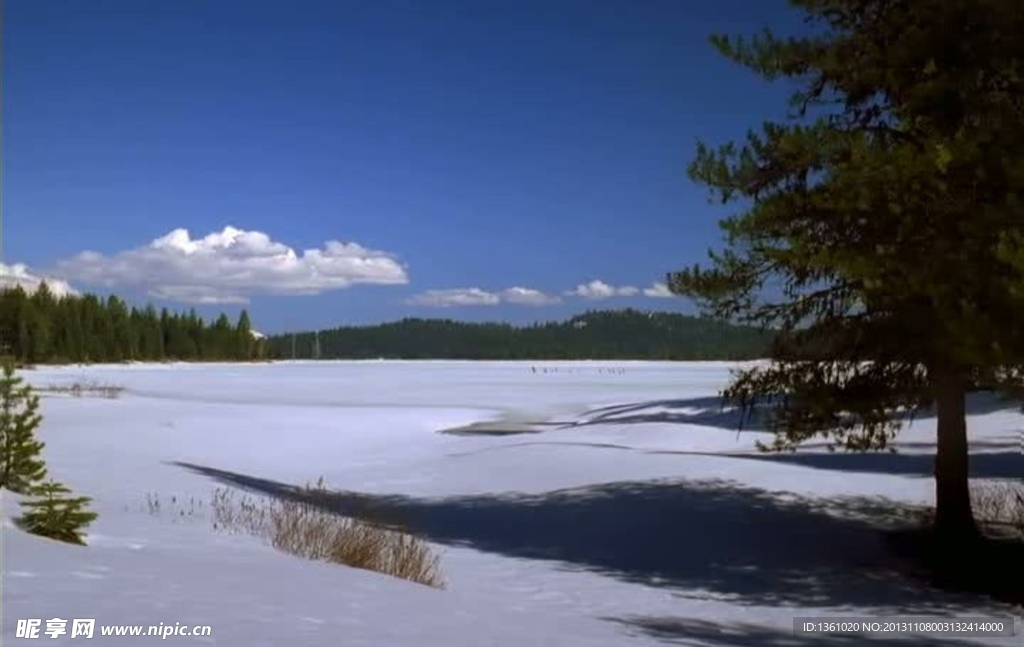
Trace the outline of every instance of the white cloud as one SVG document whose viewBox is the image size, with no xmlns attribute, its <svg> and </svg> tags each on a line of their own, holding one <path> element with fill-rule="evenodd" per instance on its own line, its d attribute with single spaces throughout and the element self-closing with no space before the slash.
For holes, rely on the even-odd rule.
<svg viewBox="0 0 1024 647">
<path fill-rule="evenodd" d="M 35 292 L 44 280 L 53 295 L 58 297 L 77 294 L 67 282 L 57 279 L 35 275 L 23 264 L 6 265 L 0 262 L 0 290 L 14 288 L 19 286 L 28 292 Z"/>
<path fill-rule="evenodd" d="M 518 305 L 539 306 L 555 304 L 561 302 L 559 298 L 534 289 L 516 286 L 497 292 L 488 291 L 478 288 L 463 288 L 432 290 L 427 290 L 408 299 L 407 303 L 411 305 L 438 307 L 467 306 L 491 306 L 505 303 Z"/>
<path fill-rule="evenodd" d="M 634 296 L 640 292 L 636 287 L 628 286 L 615 287 L 599 280 L 595 280 L 585 284 L 580 284 L 574 289 L 566 292 L 567 295 L 580 297 L 592 300 L 601 300 L 618 296 Z"/>
<path fill-rule="evenodd" d="M 538 290 L 521 287 L 513 287 L 502 291 L 500 295 L 502 301 L 514 304 L 535 306 L 550 305 L 560 303 L 561 299 L 556 296 L 549 295 Z"/>
<path fill-rule="evenodd" d="M 648 297 L 657 298 L 668 298 L 677 296 L 671 292 L 665 283 L 655 282 L 650 287 L 643 289 L 643 294 Z"/>
<path fill-rule="evenodd" d="M 428 290 L 412 297 L 406 302 L 412 305 L 435 307 L 470 306 L 485 306 L 498 305 L 501 300 L 499 295 L 476 288 L 456 288 L 450 289 Z"/>
<path fill-rule="evenodd" d="M 57 264 L 57 273 L 83 283 L 115 287 L 141 288 L 155 298 L 194 303 L 242 303 L 253 295 L 310 295 L 360 284 L 404 284 L 409 281 L 405 269 L 390 253 L 364 248 L 358 244 L 327 241 L 321 249 L 309 249 L 300 253 L 262 232 L 240 230 L 230 226 L 201 238 L 193 239 L 187 229 L 176 229 L 145 246 L 109 255 L 86 251 Z"/>
</svg>

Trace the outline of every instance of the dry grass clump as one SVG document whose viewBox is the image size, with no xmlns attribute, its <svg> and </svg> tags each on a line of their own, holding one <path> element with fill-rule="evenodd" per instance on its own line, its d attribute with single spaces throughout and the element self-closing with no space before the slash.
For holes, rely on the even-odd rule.
<svg viewBox="0 0 1024 647">
<path fill-rule="evenodd" d="M 167 518 L 173 521 L 184 520 L 191 521 L 204 515 L 204 503 L 202 499 L 198 499 L 192 496 L 186 498 L 173 495 L 168 498 L 162 498 L 158 492 L 145 492 L 144 501 L 139 504 L 138 510 L 155 517 Z M 129 511 L 129 506 L 125 505 L 125 512 Z"/>
<path fill-rule="evenodd" d="M 37 392 L 47 394 L 67 395 L 73 397 L 98 397 L 110 399 L 116 399 L 125 391 L 124 387 L 91 381 L 81 381 L 68 384 L 51 384 L 46 386 L 34 387 Z"/>
<path fill-rule="evenodd" d="M 425 541 L 408 533 L 381 527 L 367 522 L 330 513 L 306 501 L 321 499 L 329 494 L 322 479 L 315 485 L 307 485 L 298 499 L 280 500 L 243 494 L 236 497 L 236 491 L 225 488 L 215 490 L 212 503 L 214 529 L 226 532 L 241 532 L 266 538 L 276 548 L 304 558 L 327 561 L 377 572 L 437 588 L 445 588 L 438 558 Z"/>
<path fill-rule="evenodd" d="M 212 520 L 214 529 L 221 532 L 234 533 L 241 533 L 259 536 L 264 536 L 268 534 L 267 516 L 271 506 L 271 501 L 261 497 L 256 497 L 245 494 L 236 495 L 236 491 L 229 488 L 215 488 L 211 502 Z"/>
<path fill-rule="evenodd" d="M 1024 483 L 1008 480 L 985 479 L 972 481 L 971 488 L 972 505 L 977 519 L 982 526 L 1003 534 L 1008 533 L 1024 539 Z"/>
</svg>

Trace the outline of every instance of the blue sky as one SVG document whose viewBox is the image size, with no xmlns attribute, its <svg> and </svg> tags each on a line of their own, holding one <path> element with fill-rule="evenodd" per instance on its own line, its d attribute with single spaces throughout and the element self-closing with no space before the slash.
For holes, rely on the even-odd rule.
<svg viewBox="0 0 1024 647">
<path fill-rule="evenodd" d="M 728 214 L 685 176 L 698 139 L 720 143 L 783 113 L 785 93 L 720 57 L 707 42 L 710 33 L 750 34 L 767 25 L 790 30 L 799 20 L 784 0 L 619 0 L 490 2 L 182 0 L 155 3 L 135 0 L 7 0 L 3 20 L 3 263 L 27 265 L 26 272 L 65 279 L 76 289 L 117 293 L 140 303 L 199 308 L 204 314 L 247 307 L 258 327 L 270 331 L 427 316 L 524 322 L 560 318 L 591 308 L 622 307 L 692 310 L 683 300 L 656 296 L 665 272 L 697 262 L 719 239 L 716 221 Z"/>
</svg>

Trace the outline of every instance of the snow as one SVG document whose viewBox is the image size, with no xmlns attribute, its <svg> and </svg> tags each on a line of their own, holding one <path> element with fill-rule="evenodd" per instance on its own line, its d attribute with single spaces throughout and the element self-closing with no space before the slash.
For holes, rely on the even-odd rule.
<svg viewBox="0 0 1024 647">
<path fill-rule="evenodd" d="M 735 365 L 725 363 L 587 362 L 283 362 L 271 364 L 168 364 L 46 368 L 25 373 L 36 386 L 86 382 L 127 387 L 120 399 L 45 397 L 42 434 L 50 473 L 76 491 L 91 496 L 100 518 L 90 529 L 87 547 L 68 546 L 25 534 L 11 524 L 18 497 L 4 493 L 4 638 L 14 639 L 17 618 L 96 618 L 98 624 L 210 624 L 210 637 L 168 637 L 167 644 L 260 645 L 502 645 L 814 645 L 830 643 L 791 634 L 793 616 L 920 614 L 1011 616 L 1015 610 L 983 597 L 939 592 L 884 572 L 888 555 L 862 520 L 932 500 L 933 419 L 922 418 L 901 434 L 899 455 L 832 455 L 819 447 L 772 459 L 754 452 L 757 427 L 737 433 L 734 413 L 720 410 L 714 400 Z M 199 501 L 208 502 L 214 488 L 230 484 L 265 492 L 325 477 L 332 488 L 366 495 L 436 544 L 449 587 L 439 591 L 366 571 L 297 559 L 246 536 L 215 533 Z M 1018 412 L 983 401 L 972 412 L 973 468 L 981 476 L 1010 478 L 1021 473 Z M 1019 638 L 959 639 L 929 637 L 891 643 L 920 645 L 1019 644 Z M 194 515 L 147 512 L 146 495 L 191 504 Z M 355 497 L 338 496 L 337 510 L 349 512 Z M 93 640 L 144 642 L 155 638 L 102 637 Z"/>
</svg>

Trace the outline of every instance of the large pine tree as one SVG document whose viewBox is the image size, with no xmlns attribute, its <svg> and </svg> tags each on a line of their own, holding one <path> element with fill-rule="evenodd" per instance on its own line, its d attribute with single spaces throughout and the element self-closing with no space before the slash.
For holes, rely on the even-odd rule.
<svg viewBox="0 0 1024 647">
<path fill-rule="evenodd" d="M 741 213 L 723 221 L 727 249 L 711 255 L 710 264 L 669 275 L 672 290 L 696 298 L 710 315 L 780 329 L 771 364 L 740 372 L 724 395 L 748 409 L 764 398 L 774 399 L 771 420 L 778 437 L 773 449 L 790 448 L 813 435 L 826 434 L 835 445 L 852 450 L 883 449 L 899 427 L 900 414 L 934 405 L 937 413 L 936 529 L 949 538 L 972 538 L 976 535 L 969 494 L 965 395 L 971 387 L 1019 389 L 1024 361 L 1024 73 L 1024 15 L 1019 0 L 793 0 L 808 18 L 808 36 L 782 39 L 766 33 L 751 40 L 713 38 L 720 52 L 769 79 L 787 78 L 799 88 L 792 99 L 793 121 L 768 124 L 740 146 L 700 147 L 690 175 L 725 203 L 739 202 Z"/>
</svg>

